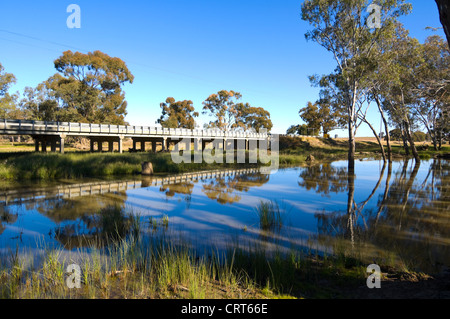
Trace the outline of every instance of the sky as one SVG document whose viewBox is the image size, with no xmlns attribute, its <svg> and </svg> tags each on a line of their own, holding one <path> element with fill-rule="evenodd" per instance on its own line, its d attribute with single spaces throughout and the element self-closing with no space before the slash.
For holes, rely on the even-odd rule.
<svg viewBox="0 0 450 319">
<path fill-rule="evenodd" d="M 274 125 L 272 133 L 284 134 L 289 126 L 303 123 L 297 112 L 309 102 L 318 100 L 318 89 L 311 86 L 307 76 L 318 74 L 327 74 L 333 71 L 336 65 L 330 53 L 316 43 L 305 40 L 305 34 L 311 26 L 300 18 L 302 0 L 229 0 L 225 1 L 207 0 L 134 0 L 127 1 L 103 0 L 39 0 L 21 0 L 11 1 L 1 0 L 0 29 L 0 62 L 8 73 L 14 73 L 18 82 L 10 89 L 10 93 L 23 92 L 24 87 L 34 87 L 56 73 L 53 62 L 67 50 L 77 51 L 85 53 L 99 50 L 111 56 L 122 58 L 135 78 L 134 83 L 123 86 L 128 104 L 126 121 L 133 125 L 153 126 L 161 114 L 160 104 L 170 97 L 180 100 L 192 100 L 197 111 L 201 111 L 203 102 L 208 96 L 221 90 L 233 90 L 242 94 L 242 101 L 269 111 Z M 413 6 L 412 14 L 400 19 L 412 36 L 423 42 L 428 35 L 437 34 L 444 37 L 442 29 L 435 32 L 424 29 L 428 27 L 441 27 L 437 7 L 434 0 L 410 0 Z M 66 11 L 71 3 L 80 7 L 80 28 L 68 28 L 67 21 L 72 12 Z M 380 127 L 380 116 L 374 111 L 368 114 L 374 127 Z M 356 136 L 372 136 L 371 131 L 363 125 Z M 199 125 L 210 121 L 207 115 L 201 115 L 197 120 Z M 346 131 L 334 131 L 340 136 L 346 135 Z"/>
</svg>

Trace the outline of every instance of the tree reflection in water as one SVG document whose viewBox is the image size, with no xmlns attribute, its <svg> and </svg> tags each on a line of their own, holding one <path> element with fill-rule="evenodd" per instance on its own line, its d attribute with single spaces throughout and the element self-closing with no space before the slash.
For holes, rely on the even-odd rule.
<svg viewBox="0 0 450 319">
<path fill-rule="evenodd" d="M 204 182 L 202 186 L 202 191 L 208 198 L 216 201 L 221 204 L 230 204 L 238 202 L 242 199 L 235 191 L 242 192 L 248 192 L 249 189 L 253 187 L 259 187 L 269 182 L 270 174 L 264 174 L 259 172 L 257 173 L 252 173 L 241 175 L 226 176 L 213 179 Z"/>
<path fill-rule="evenodd" d="M 380 175 L 372 190 L 362 202 L 355 202 L 356 195 L 362 195 L 355 185 L 358 181 L 353 168 L 336 168 L 331 165 L 325 164 L 306 168 L 300 175 L 299 185 L 327 196 L 331 193 L 340 193 L 347 192 L 347 203 L 345 211 L 320 211 L 315 214 L 318 221 L 318 238 L 322 243 L 336 246 L 336 239 L 344 240 L 346 248 L 365 247 L 359 253 L 373 259 L 394 257 L 405 266 L 420 269 L 435 269 L 440 266 L 450 264 L 449 243 L 450 245 L 450 191 L 449 162 L 440 159 L 436 159 L 430 163 L 426 177 L 419 181 L 418 174 L 422 163 L 405 160 L 397 172 L 393 172 L 392 162 L 384 164 L 380 171 Z M 372 198 L 377 198 L 376 204 L 367 205 Z M 379 190 L 384 183 L 384 190 Z"/>
</svg>

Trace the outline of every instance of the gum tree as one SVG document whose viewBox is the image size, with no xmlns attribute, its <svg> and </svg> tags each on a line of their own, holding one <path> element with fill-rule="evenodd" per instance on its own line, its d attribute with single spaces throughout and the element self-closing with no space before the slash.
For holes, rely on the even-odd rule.
<svg viewBox="0 0 450 319">
<path fill-rule="evenodd" d="M 168 97 L 165 102 L 160 104 L 162 110 L 162 114 L 158 122 L 162 127 L 169 128 L 178 128 L 195 129 L 195 117 L 199 117 L 199 113 L 195 111 L 192 101 L 188 100 L 181 101 L 177 101 L 172 97 Z"/>
<path fill-rule="evenodd" d="M 447 41 L 450 48 L 450 4 L 448 0 L 436 0 L 439 12 L 440 20 L 443 26 L 445 34 L 446 34 L 447 40 Z"/>
<path fill-rule="evenodd" d="M 0 118 L 4 118 L 8 117 L 11 112 L 15 111 L 16 107 L 15 108 L 16 102 L 16 95 L 11 95 L 7 92 L 13 84 L 16 83 L 16 77 L 11 73 L 7 73 L 0 62 Z"/>
<path fill-rule="evenodd" d="M 375 44 L 383 39 L 385 27 L 410 10 L 411 7 L 402 0 L 382 0 L 378 1 L 356 0 L 306 0 L 302 5 L 302 19 L 308 22 L 313 28 L 305 34 L 306 39 L 316 42 L 331 53 L 336 63 L 336 68 L 333 74 L 326 79 L 316 77 L 317 81 L 315 83 L 323 87 L 333 86 L 335 92 L 333 97 L 341 103 L 345 112 L 349 139 L 349 149 L 348 154 L 349 168 L 354 168 L 355 148 L 355 136 L 358 125 L 358 110 L 362 107 L 367 91 L 367 83 L 374 69 L 375 49 Z M 377 7 L 369 6 L 376 3 Z"/>
<path fill-rule="evenodd" d="M 209 127 L 213 127 L 225 131 L 239 127 L 238 118 L 238 113 L 239 113 L 237 105 L 242 96 L 239 92 L 222 90 L 217 93 L 210 95 L 203 103 L 203 114 L 208 114 L 215 119 L 209 122 Z"/>
<path fill-rule="evenodd" d="M 125 83 L 132 83 L 134 78 L 124 62 L 119 58 L 115 57 L 111 57 L 100 51 L 90 52 L 86 54 L 78 52 L 67 51 L 53 62 L 58 73 L 50 78 L 45 82 L 45 86 L 52 91 L 53 98 L 57 99 L 61 107 L 68 110 L 70 114 L 74 109 L 80 121 L 92 123 L 119 124 L 124 124 L 125 120 L 127 103 L 125 97 L 122 87 Z"/>
</svg>

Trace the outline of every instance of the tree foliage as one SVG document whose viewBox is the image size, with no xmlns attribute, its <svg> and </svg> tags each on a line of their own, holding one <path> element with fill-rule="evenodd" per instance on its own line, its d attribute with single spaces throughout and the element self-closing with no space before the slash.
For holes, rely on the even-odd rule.
<svg viewBox="0 0 450 319">
<path fill-rule="evenodd" d="M 199 113 L 195 111 L 192 100 L 177 101 L 172 97 L 168 97 L 165 102 L 160 104 L 162 110 L 162 114 L 158 122 L 162 127 L 169 128 L 179 128 L 194 129 L 196 124 L 194 118 L 199 116 Z"/>
<path fill-rule="evenodd" d="M 8 92 L 11 86 L 16 83 L 16 77 L 11 73 L 7 73 L 0 62 L 0 118 L 5 118 L 10 116 L 10 114 L 16 111 L 16 103 L 17 95 L 13 94 L 12 95 Z"/>
<path fill-rule="evenodd" d="M 382 23 L 379 29 L 371 30 L 366 22 L 369 18 L 371 13 L 366 10 L 372 1 L 362 0 L 306 0 L 302 5 L 302 19 L 310 23 L 312 27 L 305 35 L 306 39 L 316 42 L 332 54 L 336 63 L 336 69 L 329 75 L 321 78 L 316 77 L 313 83 L 327 90 L 329 101 L 336 105 L 341 105 L 345 111 L 349 136 L 349 166 L 354 167 L 355 147 L 355 136 L 358 125 L 358 112 L 366 97 L 368 83 L 375 68 L 376 43 L 383 40 L 386 35 L 386 28 L 395 21 L 397 17 L 408 12 L 411 8 L 401 0 L 388 0 L 375 2 L 381 7 Z"/>
<path fill-rule="evenodd" d="M 112 124 L 125 124 L 125 120 L 127 104 L 122 87 L 125 83 L 133 83 L 134 77 L 128 69 L 124 61 L 115 57 L 111 57 L 100 51 L 90 52 L 86 54 L 78 52 L 66 51 L 53 63 L 58 72 L 34 88 L 27 88 L 24 93 L 24 98 L 21 103 L 27 114 L 33 119 Z"/>
<path fill-rule="evenodd" d="M 214 119 L 208 123 L 208 128 L 216 128 L 225 131 L 242 129 L 240 130 L 251 130 L 258 131 L 262 129 L 267 129 L 269 132 L 273 125 L 270 119 L 270 113 L 266 110 L 260 107 L 253 107 L 248 103 L 238 102 L 242 97 L 240 92 L 222 90 L 215 94 L 210 95 L 203 103 L 203 114 L 208 114 Z"/>
</svg>

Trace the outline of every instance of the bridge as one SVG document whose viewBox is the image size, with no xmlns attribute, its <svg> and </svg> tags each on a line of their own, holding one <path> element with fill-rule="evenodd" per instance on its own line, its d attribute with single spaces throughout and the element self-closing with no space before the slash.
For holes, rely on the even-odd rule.
<svg viewBox="0 0 450 319">
<path fill-rule="evenodd" d="M 168 128 L 145 126 L 134 126 L 61 122 L 53 122 L 22 120 L 0 119 L 0 135 L 29 135 L 35 140 L 35 152 L 46 152 L 49 146 L 52 152 L 58 151 L 64 153 L 65 139 L 70 136 L 87 137 L 90 141 L 90 151 L 94 153 L 97 144 L 97 151 L 103 151 L 103 144 L 108 142 L 108 151 L 112 152 L 116 143 L 118 144 L 118 151 L 123 154 L 123 139 L 130 138 L 133 142 L 133 150 L 138 150 L 136 145 L 140 144 L 139 151 L 146 151 L 146 142 L 150 142 L 152 151 L 156 153 L 157 145 L 160 145 L 163 151 L 168 150 L 171 143 L 177 151 L 184 140 L 184 149 L 190 149 L 190 145 L 193 141 L 195 151 L 204 150 L 208 144 L 216 143 L 215 147 L 225 149 L 232 145 L 234 149 L 249 149 L 256 148 L 257 143 L 270 143 L 270 135 L 266 133 L 261 133 L 234 131 L 227 132 L 211 129 L 194 129 Z"/>
</svg>

